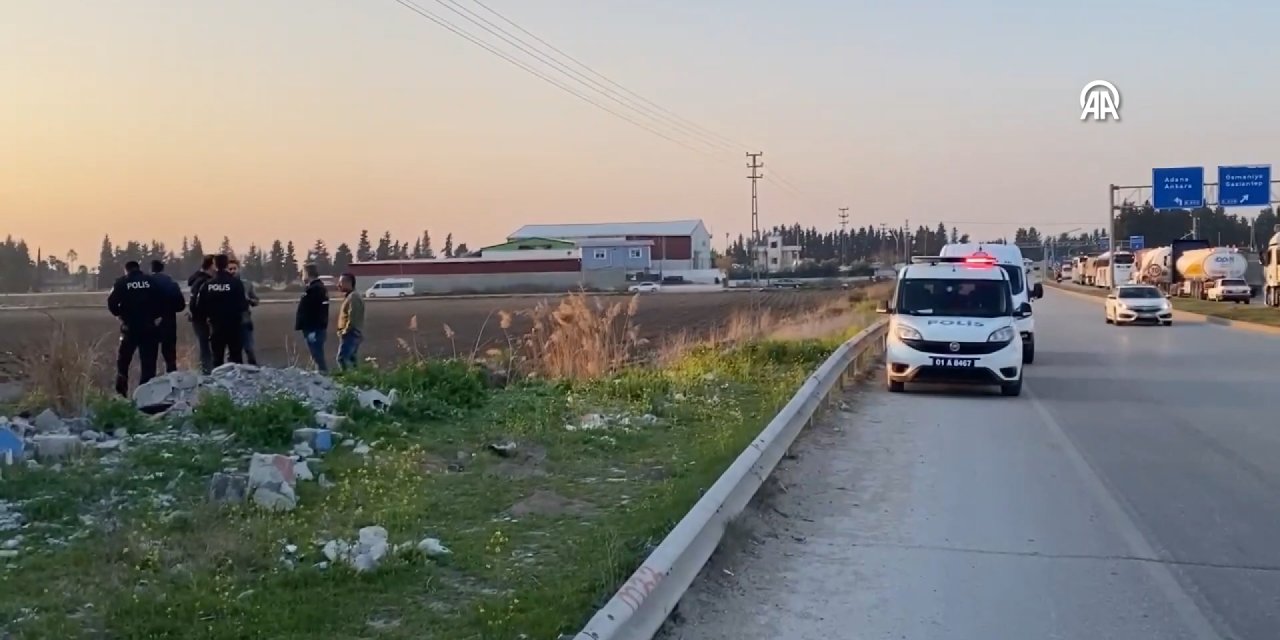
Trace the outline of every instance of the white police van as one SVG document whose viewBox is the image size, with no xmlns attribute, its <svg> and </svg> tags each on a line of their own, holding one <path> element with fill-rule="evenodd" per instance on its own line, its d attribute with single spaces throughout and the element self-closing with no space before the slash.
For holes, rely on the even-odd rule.
<svg viewBox="0 0 1280 640">
<path fill-rule="evenodd" d="M 903 392 L 907 383 L 926 382 L 999 386 L 1004 396 L 1019 396 L 1022 388 L 1024 357 L 1017 321 L 1032 314 L 1030 302 L 1015 303 L 1008 272 L 989 254 L 977 253 L 964 257 L 920 256 L 900 271 L 892 302 L 880 302 L 876 312 L 890 314 L 886 350 L 886 372 L 888 389 L 892 392 Z"/>
<path fill-rule="evenodd" d="M 1024 259 L 1020 249 L 1015 245 L 995 243 L 964 243 L 944 245 L 939 256 L 948 257 L 963 257 L 981 254 L 990 256 L 999 267 L 1005 271 L 1008 277 L 1015 309 L 1025 302 L 1030 304 L 1031 298 L 1043 298 L 1043 285 L 1036 291 L 1026 276 Z M 1035 332 L 1034 321 L 1030 313 L 1017 319 L 1016 323 L 1023 345 L 1023 364 L 1033 364 L 1035 357 Z"/>
</svg>

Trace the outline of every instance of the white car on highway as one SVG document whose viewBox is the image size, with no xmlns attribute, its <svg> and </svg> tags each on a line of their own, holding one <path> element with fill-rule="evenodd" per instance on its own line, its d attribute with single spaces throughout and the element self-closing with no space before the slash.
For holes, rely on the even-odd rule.
<svg viewBox="0 0 1280 640">
<path fill-rule="evenodd" d="M 1222 278 L 1214 281 L 1206 288 L 1205 293 L 1207 299 L 1211 301 L 1223 302 L 1227 301 L 1239 303 L 1249 304 L 1252 298 L 1252 289 L 1245 280 L 1237 278 Z"/>
<path fill-rule="evenodd" d="M 1141 322 L 1171 326 L 1173 319 L 1173 310 L 1167 296 L 1153 285 L 1121 285 L 1107 295 L 1104 306 L 1104 317 L 1106 323 L 1119 325 Z"/>
<path fill-rule="evenodd" d="M 639 284 L 633 285 L 629 287 L 628 291 L 635 293 L 653 293 L 661 291 L 661 285 L 655 282 L 645 282 Z"/>
<path fill-rule="evenodd" d="M 1008 273 L 989 255 L 984 253 L 961 257 L 917 257 L 901 271 L 892 301 L 880 303 L 876 312 L 890 314 L 886 348 L 886 372 L 888 389 L 892 392 L 903 392 L 907 383 L 926 382 L 999 386 L 1003 395 L 1016 396 L 1021 393 L 1024 367 L 1023 346 L 1016 321 L 1031 316 L 1030 302 L 1015 303 Z"/>
</svg>

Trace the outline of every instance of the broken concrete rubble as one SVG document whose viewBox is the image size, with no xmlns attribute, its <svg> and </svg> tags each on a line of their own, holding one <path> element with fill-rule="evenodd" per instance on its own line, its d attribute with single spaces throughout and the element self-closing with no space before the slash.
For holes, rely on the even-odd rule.
<svg viewBox="0 0 1280 640">
<path fill-rule="evenodd" d="M 245 502 L 248 492 L 248 476 L 244 474 L 219 472 L 214 474 L 210 481 L 208 491 L 208 498 L 214 502 L 236 504 Z"/>
<path fill-rule="evenodd" d="M 34 421 L 34 425 L 39 432 L 46 433 L 56 433 L 69 431 L 68 427 L 56 413 L 49 409 L 47 409 L 37 415 Z"/>
<path fill-rule="evenodd" d="M 361 572 L 373 571 L 389 553 L 415 549 L 430 557 L 439 557 L 452 553 L 438 538 L 425 538 L 416 544 L 411 542 L 392 546 L 389 542 L 389 535 L 386 529 L 380 526 L 367 526 L 359 529 L 357 541 L 353 542 L 342 540 L 329 540 L 322 545 L 322 553 L 331 562 L 342 562 Z"/>
<path fill-rule="evenodd" d="M 37 459 L 44 461 L 51 461 L 64 460 L 73 456 L 81 450 L 82 442 L 78 436 L 67 434 L 37 434 L 32 440 Z"/>
<path fill-rule="evenodd" d="M 297 507 L 297 496 L 294 490 L 296 480 L 294 460 L 284 455 L 255 453 L 251 458 L 248 476 L 248 488 L 254 503 L 270 511 L 290 511 Z"/>
<path fill-rule="evenodd" d="M 660 420 L 656 415 L 646 414 L 636 417 L 621 415 L 606 415 L 594 413 L 583 416 L 579 424 L 569 424 L 564 427 L 569 431 L 591 431 L 615 428 L 620 428 L 624 431 L 633 426 L 649 426 L 656 425 Z"/>
<path fill-rule="evenodd" d="M 348 418 L 343 416 L 321 411 L 315 414 L 316 425 L 321 428 L 333 431 L 339 430 L 347 422 Z"/>
<path fill-rule="evenodd" d="M 138 387 L 133 394 L 134 405 L 150 414 L 165 411 L 172 413 L 184 413 L 197 403 L 204 392 L 219 392 L 227 394 L 237 406 L 245 406 L 278 396 L 291 397 L 316 410 L 329 410 L 337 401 L 341 387 L 328 377 L 322 374 L 293 367 L 283 369 L 228 363 L 215 368 L 209 376 L 201 376 L 189 371 L 178 371 L 159 376 Z"/>
<path fill-rule="evenodd" d="M 398 397 L 398 392 L 393 389 L 388 395 L 376 390 L 366 390 L 360 391 L 357 395 L 357 401 L 363 408 L 384 411 L 393 406 Z"/>
</svg>

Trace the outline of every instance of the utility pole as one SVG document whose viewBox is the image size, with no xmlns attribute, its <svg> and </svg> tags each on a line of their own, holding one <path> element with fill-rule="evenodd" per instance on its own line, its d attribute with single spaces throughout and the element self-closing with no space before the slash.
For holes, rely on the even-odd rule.
<svg viewBox="0 0 1280 640">
<path fill-rule="evenodd" d="M 1116 218 L 1116 194 L 1119 188 L 1116 184 L 1109 185 L 1109 215 L 1108 248 L 1111 258 L 1108 265 L 1109 273 L 1108 279 L 1113 289 L 1116 285 L 1115 280 Z M 1193 225 L 1194 223 L 1194 212 L 1193 215 Z"/>
<path fill-rule="evenodd" d="M 912 248 L 910 239 L 911 233 L 909 219 L 904 219 L 903 234 L 903 262 L 910 262 Z"/>
<path fill-rule="evenodd" d="M 887 224 L 882 222 L 880 225 L 880 240 L 878 250 L 879 255 L 880 253 L 879 259 L 883 259 L 883 253 L 885 249 L 885 241 L 887 238 Z"/>
<path fill-rule="evenodd" d="M 752 171 L 748 178 L 751 182 L 751 241 L 750 260 L 753 267 L 753 281 L 758 281 L 757 263 L 759 258 L 756 253 L 759 241 L 758 180 L 764 176 L 760 171 L 764 166 L 761 160 L 763 152 L 747 152 L 746 156 L 750 160 L 746 166 Z"/>
<path fill-rule="evenodd" d="M 841 229 L 839 240 L 839 254 L 840 266 L 845 266 L 845 239 L 848 216 L 848 207 L 841 207 L 839 210 L 840 225 Z"/>
</svg>

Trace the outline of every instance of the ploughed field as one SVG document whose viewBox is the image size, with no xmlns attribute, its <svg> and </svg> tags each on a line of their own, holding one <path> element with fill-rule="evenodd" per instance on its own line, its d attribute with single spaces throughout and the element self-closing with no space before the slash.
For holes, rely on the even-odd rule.
<svg viewBox="0 0 1280 640">
<path fill-rule="evenodd" d="M 524 296 L 444 299 L 367 300 L 365 340 L 359 354 L 386 362 L 404 356 L 407 345 L 429 355 L 468 357 L 519 339 L 531 323 L 520 315 L 543 301 L 555 304 L 559 296 L 533 297 Z M 725 291 L 721 292 L 641 295 L 633 321 L 642 337 L 657 345 L 666 336 L 682 333 L 705 334 L 727 324 L 733 317 L 767 312 L 776 317 L 813 310 L 848 293 L 836 291 Z M 0 310 L 0 382 L 17 376 L 19 358 L 46 343 L 55 322 L 61 322 L 80 345 L 97 345 L 103 353 L 104 377 L 111 368 L 118 334 L 118 322 L 104 309 L 69 308 L 40 311 Z M 260 364 L 283 366 L 291 364 L 310 365 L 303 342 L 293 329 L 295 305 L 291 301 L 263 304 L 254 310 L 256 350 Z M 189 325 L 180 321 L 178 352 L 181 366 L 190 366 L 196 359 Z M 601 305 L 628 304 L 629 296 L 593 296 Z M 514 314 L 511 329 L 502 329 L 500 317 L 502 310 Z M 326 343 L 331 367 L 336 350 L 336 337 L 331 334 Z M 338 299 L 333 298 L 331 313 L 336 320 Z M 416 318 L 416 331 L 411 328 L 411 319 Z"/>
</svg>

